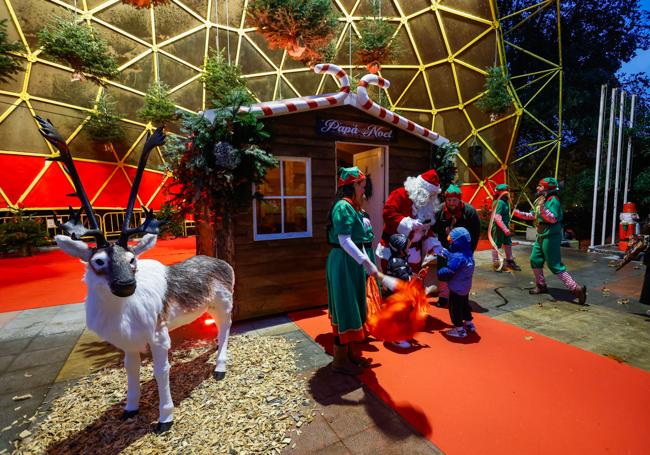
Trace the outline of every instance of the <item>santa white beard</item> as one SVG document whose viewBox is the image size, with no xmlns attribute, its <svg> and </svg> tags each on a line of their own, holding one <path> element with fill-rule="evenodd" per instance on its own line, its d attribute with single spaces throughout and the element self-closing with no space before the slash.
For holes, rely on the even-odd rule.
<svg viewBox="0 0 650 455">
<path fill-rule="evenodd" d="M 408 177 L 404 183 L 404 187 L 410 199 L 413 203 L 412 210 L 412 217 L 421 221 L 430 220 L 430 224 L 434 222 L 434 212 L 440 209 L 441 203 L 436 194 L 431 193 L 419 184 L 417 177 Z"/>
</svg>

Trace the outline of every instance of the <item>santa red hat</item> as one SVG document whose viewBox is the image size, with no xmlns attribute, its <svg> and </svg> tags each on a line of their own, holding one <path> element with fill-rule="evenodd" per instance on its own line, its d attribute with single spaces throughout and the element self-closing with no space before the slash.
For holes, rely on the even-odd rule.
<svg viewBox="0 0 650 455">
<path fill-rule="evenodd" d="M 417 178 L 419 185 L 424 188 L 430 193 L 434 193 L 435 194 L 440 193 L 440 184 L 438 176 L 435 170 L 432 169 L 419 175 Z"/>
</svg>

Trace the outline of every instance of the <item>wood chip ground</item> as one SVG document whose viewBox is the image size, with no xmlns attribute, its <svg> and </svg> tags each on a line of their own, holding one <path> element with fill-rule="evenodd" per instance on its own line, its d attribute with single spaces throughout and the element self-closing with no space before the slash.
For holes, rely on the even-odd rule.
<svg viewBox="0 0 650 455">
<path fill-rule="evenodd" d="M 189 342 L 170 353 L 172 393 L 175 405 L 174 425 L 169 433 L 159 436 L 150 431 L 158 416 L 158 395 L 150 361 L 144 361 L 141 373 L 142 392 L 140 414 L 126 421 L 120 420 L 126 393 L 126 372 L 122 367 L 106 369 L 81 380 L 53 401 L 44 418 L 31 430 L 32 434 L 19 442 L 15 454 L 123 453 L 128 454 L 276 454 L 292 442 L 291 436 L 303 423 L 311 421 L 313 412 L 306 397 L 305 381 L 296 374 L 295 355 L 291 342 L 279 337 L 241 336 L 232 337 L 229 341 L 228 371 L 224 380 L 216 381 L 212 378 L 215 350 L 213 342 L 199 341 Z"/>
</svg>

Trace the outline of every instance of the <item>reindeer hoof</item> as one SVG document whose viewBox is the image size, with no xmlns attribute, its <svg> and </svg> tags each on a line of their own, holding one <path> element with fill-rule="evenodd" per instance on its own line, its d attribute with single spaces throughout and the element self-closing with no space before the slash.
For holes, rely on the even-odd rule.
<svg viewBox="0 0 650 455">
<path fill-rule="evenodd" d="M 225 378 L 226 372 L 214 371 L 213 374 L 214 379 L 217 381 L 223 380 Z"/>
<path fill-rule="evenodd" d="M 158 422 L 154 430 L 154 433 L 159 434 L 160 434 L 164 433 L 170 430 L 173 424 L 173 421 L 169 422 Z"/>
<path fill-rule="evenodd" d="M 139 409 L 134 410 L 129 411 L 125 410 L 121 416 L 121 420 L 126 420 L 134 417 L 139 414 Z"/>
</svg>

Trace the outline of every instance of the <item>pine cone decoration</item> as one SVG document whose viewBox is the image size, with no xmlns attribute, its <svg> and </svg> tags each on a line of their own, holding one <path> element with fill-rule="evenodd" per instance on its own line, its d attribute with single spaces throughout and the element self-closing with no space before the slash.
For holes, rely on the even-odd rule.
<svg viewBox="0 0 650 455">
<path fill-rule="evenodd" d="M 233 170 L 241 163 L 241 158 L 239 154 L 239 150 L 227 142 L 220 141 L 215 145 L 214 150 L 215 163 L 217 167 L 220 167 L 229 170 Z"/>
</svg>

